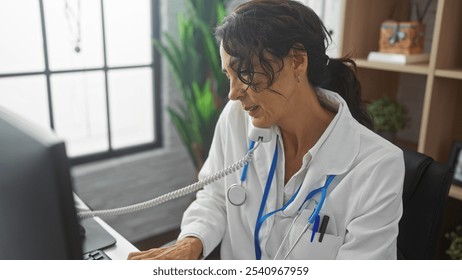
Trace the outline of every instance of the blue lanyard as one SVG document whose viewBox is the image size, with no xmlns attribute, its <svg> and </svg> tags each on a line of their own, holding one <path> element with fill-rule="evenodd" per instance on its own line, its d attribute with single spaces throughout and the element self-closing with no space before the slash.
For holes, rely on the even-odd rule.
<svg viewBox="0 0 462 280">
<path fill-rule="evenodd" d="M 275 171 L 278 157 L 278 141 L 276 141 L 276 145 L 270 170 L 268 176 L 258 215 L 255 227 L 254 236 L 254 244 L 256 259 L 261 261 L 261 249 L 259 241 L 259 232 L 264 221 L 271 216 L 278 212 L 286 209 L 295 199 L 301 188 L 301 184 L 295 193 L 284 206 L 279 209 L 275 210 L 263 215 L 264 210 Z M 319 204 L 316 206 L 315 210 L 308 220 L 308 222 L 312 224 L 316 222 L 320 211 L 324 202 L 326 195 L 327 189 L 330 184 L 335 177 L 335 175 L 329 175 L 323 187 L 314 190 L 309 193 L 299 210 L 302 208 L 306 201 L 310 199 L 320 191 L 321 191 L 321 198 Z M 245 181 L 245 175 L 244 178 Z"/>
</svg>

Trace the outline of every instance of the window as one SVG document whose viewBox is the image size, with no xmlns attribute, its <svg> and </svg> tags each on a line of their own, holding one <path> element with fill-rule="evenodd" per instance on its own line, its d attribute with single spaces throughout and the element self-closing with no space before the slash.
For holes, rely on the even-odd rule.
<svg viewBox="0 0 462 280">
<path fill-rule="evenodd" d="M 54 130 L 57 135 L 66 141 L 67 152 L 72 164 L 76 164 L 151 149 L 161 145 L 159 82 L 160 72 L 159 59 L 151 40 L 159 37 L 159 16 L 158 1 L 154 0 L 22 0 L 1 0 L 0 5 L 0 62 L 0 105 L 25 117 L 43 127 Z"/>
</svg>

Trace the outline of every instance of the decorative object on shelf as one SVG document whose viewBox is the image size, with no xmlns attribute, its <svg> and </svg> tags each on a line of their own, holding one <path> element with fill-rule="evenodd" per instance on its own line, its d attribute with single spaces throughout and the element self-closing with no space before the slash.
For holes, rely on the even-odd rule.
<svg viewBox="0 0 462 280">
<path fill-rule="evenodd" d="M 417 20 L 410 20 L 410 14 L 408 17 L 408 21 L 397 21 L 389 19 L 383 22 L 380 28 L 379 51 L 385 53 L 391 53 L 409 55 L 423 53 L 424 48 L 425 28 L 423 21 L 430 5 L 433 0 L 427 0 L 422 12 L 419 2 L 415 1 L 413 7 L 415 7 Z"/>
<path fill-rule="evenodd" d="M 228 80 L 221 70 L 221 62 L 219 52 L 219 47 L 213 35 L 213 28 L 225 17 L 225 0 L 186 0 L 187 9 L 185 15 L 178 15 L 178 27 L 179 39 L 175 40 L 169 33 L 163 33 L 165 42 L 154 40 L 154 45 L 168 63 L 173 77 L 183 100 L 173 106 L 169 106 L 168 111 L 170 117 L 184 144 L 197 171 L 199 171 L 208 155 L 216 123 L 225 104 L 228 91 Z"/>
<path fill-rule="evenodd" d="M 456 260 L 462 260 L 462 225 L 458 225 L 455 229 L 454 231 L 445 234 L 445 237 L 451 241 L 449 248 L 446 251 L 446 253 L 451 259 Z"/>
<path fill-rule="evenodd" d="M 400 22 L 389 20 L 382 23 L 380 30 L 379 51 L 386 53 L 395 53 L 408 55 L 413 54 L 419 54 L 423 52 L 424 43 L 425 27 L 423 23 L 416 21 L 404 22 Z"/>
<path fill-rule="evenodd" d="M 392 99 L 388 96 L 384 96 L 380 98 L 373 101 L 367 105 L 367 111 L 371 114 L 373 118 L 374 128 L 377 133 L 383 137 L 391 142 L 395 142 L 396 137 L 396 133 L 406 127 L 408 121 L 407 116 L 407 112 L 406 108 L 402 104 L 397 101 Z"/>
<path fill-rule="evenodd" d="M 453 183 L 457 185 L 462 186 L 462 152 L 461 154 L 462 146 L 462 141 L 454 141 L 452 145 L 452 147 L 449 159 L 449 163 L 448 163 L 453 169 L 454 170 Z"/>
</svg>

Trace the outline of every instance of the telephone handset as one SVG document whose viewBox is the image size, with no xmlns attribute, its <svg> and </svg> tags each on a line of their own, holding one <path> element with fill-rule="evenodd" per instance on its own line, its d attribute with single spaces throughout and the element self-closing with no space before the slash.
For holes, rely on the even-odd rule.
<svg viewBox="0 0 462 280">
<path fill-rule="evenodd" d="M 81 211 L 77 213 L 78 217 L 82 219 L 89 217 L 99 216 L 100 217 L 126 214 L 153 207 L 174 199 L 179 198 L 199 190 L 208 185 L 218 180 L 239 170 L 252 160 L 254 151 L 255 151 L 261 142 L 268 142 L 271 140 L 272 128 L 260 128 L 256 127 L 251 124 L 249 129 L 248 138 L 256 143 L 254 147 L 248 151 L 246 155 L 239 161 L 214 174 L 195 183 L 147 201 L 136 204 L 118 208 L 105 210 L 85 211 Z"/>
<path fill-rule="evenodd" d="M 265 143 L 270 141 L 271 139 L 272 133 L 272 128 L 263 128 L 255 127 L 251 122 L 250 126 L 248 136 L 249 139 L 254 141 L 257 142 L 263 142 Z"/>
</svg>

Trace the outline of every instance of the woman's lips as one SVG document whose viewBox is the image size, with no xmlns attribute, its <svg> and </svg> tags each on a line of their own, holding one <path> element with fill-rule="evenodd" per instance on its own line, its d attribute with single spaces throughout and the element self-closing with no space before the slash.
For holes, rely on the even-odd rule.
<svg viewBox="0 0 462 280">
<path fill-rule="evenodd" d="M 254 110 L 257 109 L 258 106 L 256 105 L 254 106 L 250 106 L 244 107 L 244 110 L 249 111 L 249 112 Z"/>
<path fill-rule="evenodd" d="M 255 106 L 248 106 L 244 107 L 244 110 L 248 112 L 251 117 L 252 115 L 252 117 L 257 113 L 259 108 L 261 108 L 257 105 L 253 105 Z"/>
</svg>

